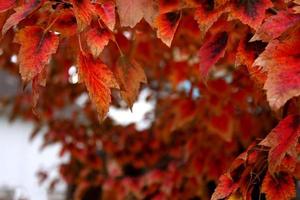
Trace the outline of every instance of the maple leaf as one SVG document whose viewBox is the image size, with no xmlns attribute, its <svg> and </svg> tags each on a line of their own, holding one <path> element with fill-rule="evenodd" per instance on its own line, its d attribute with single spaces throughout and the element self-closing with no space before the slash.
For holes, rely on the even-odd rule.
<svg viewBox="0 0 300 200">
<path fill-rule="evenodd" d="M 17 0 L 4 0 L 6 1 L 1 1 L 0 4 L 0 13 L 8 10 L 14 6 L 16 1 Z"/>
<path fill-rule="evenodd" d="M 260 145 L 270 147 L 269 155 L 268 156 L 269 166 L 269 170 L 271 174 L 275 173 L 277 169 L 280 165 L 286 155 L 292 156 L 291 157 L 295 160 L 297 159 L 296 148 L 298 143 L 298 139 L 300 135 L 300 116 L 298 115 L 289 115 L 281 121 L 280 122 L 267 136 L 264 140 L 260 142 Z M 296 164 L 295 162 L 294 165 Z"/>
<path fill-rule="evenodd" d="M 226 47 L 227 45 L 228 37 L 228 33 L 226 32 L 220 32 L 218 33 L 217 33 L 205 40 L 204 44 L 201 47 L 199 51 L 199 56 L 200 62 L 199 60 L 200 72 L 201 76 L 205 78 L 208 74 L 211 68 L 218 60 L 224 56 Z"/>
<path fill-rule="evenodd" d="M 141 0 L 137 1 L 133 0 L 116 0 L 117 10 L 118 8 L 118 13 L 120 18 L 120 22 L 121 26 L 128 26 L 132 28 L 144 17 L 147 22 L 151 25 L 153 24 L 153 20 L 157 14 L 157 9 L 154 1 L 152 0 Z"/>
<path fill-rule="evenodd" d="M 269 0 L 242 0 L 244 1 L 237 0 L 233 0 L 229 7 L 230 11 L 230 14 L 235 18 L 239 19 L 242 23 L 246 24 L 255 29 L 259 29 L 258 28 L 264 19 L 265 17 L 265 11 L 273 6 L 272 2 Z"/>
<path fill-rule="evenodd" d="M 272 109 L 277 110 L 281 107 L 290 99 L 295 96 L 300 96 L 300 78 L 296 74 L 298 73 L 300 65 L 300 51 L 299 47 L 300 43 L 300 26 L 297 27 L 292 29 L 284 34 L 281 38 L 271 41 L 267 46 L 264 52 L 258 57 L 254 63 L 254 65 L 263 67 L 264 70 L 268 73 L 264 88 L 267 92 L 267 98 Z"/>
<path fill-rule="evenodd" d="M 54 23 L 52 29 L 60 33 L 64 36 L 68 37 L 76 34 L 77 28 L 76 18 L 71 10 L 67 10 L 65 9 L 57 13 L 57 18 Z"/>
<path fill-rule="evenodd" d="M 53 54 L 56 52 L 59 42 L 59 38 L 54 33 L 50 32 L 46 32 L 41 28 L 37 26 L 27 26 L 19 31 L 15 37 L 15 41 L 21 45 L 19 53 L 20 66 L 19 70 L 22 78 L 25 83 L 31 80 L 41 72 L 46 64 L 49 62 L 51 54 Z"/>
<path fill-rule="evenodd" d="M 37 9 L 42 5 L 43 1 L 44 0 L 30 0 L 30 1 L 16 8 L 15 9 L 16 12 L 9 17 L 3 26 L 2 31 L 2 35 L 3 35 L 12 27 L 16 25 L 21 21 L 31 14 L 31 13 Z"/>
<path fill-rule="evenodd" d="M 254 36 L 252 37 L 251 41 L 260 40 L 265 41 L 269 41 L 278 37 L 284 32 L 288 29 L 293 26 L 300 21 L 300 15 L 296 15 L 291 13 L 287 11 L 280 11 L 275 15 L 268 18 L 265 21 L 259 28 L 256 32 Z"/>
<path fill-rule="evenodd" d="M 168 47 L 170 47 L 174 36 L 180 21 L 181 16 L 181 12 L 171 12 L 163 14 L 162 14 L 157 17 L 155 23 L 156 23 L 157 31 L 157 37 L 161 39 Z"/>
<path fill-rule="evenodd" d="M 104 48 L 108 43 L 112 36 L 110 32 L 106 29 L 96 28 L 92 28 L 87 31 L 86 36 L 87 45 L 88 45 L 93 55 L 93 56 L 98 57 Z"/>
<path fill-rule="evenodd" d="M 159 13 L 161 14 L 174 11 L 178 9 L 180 6 L 180 2 L 181 4 L 180 0 L 175 0 L 171 1 L 167 0 L 159 0 Z"/>
<path fill-rule="evenodd" d="M 216 200 L 223 199 L 227 197 L 233 193 L 238 189 L 239 185 L 240 184 L 234 183 L 234 182 L 230 176 L 229 174 L 223 174 L 219 179 L 219 183 L 214 192 L 211 198 L 211 200 Z"/>
<path fill-rule="evenodd" d="M 114 88 L 118 89 L 119 87 L 117 82 L 113 74 L 109 68 L 103 63 L 98 59 L 94 59 L 91 54 L 86 54 L 80 53 L 79 56 L 78 61 L 79 73 L 87 88 L 90 97 L 92 101 L 95 105 L 101 121 L 105 118 L 106 114 L 108 111 L 111 100 L 111 92 L 110 88 Z"/>
<path fill-rule="evenodd" d="M 227 11 L 227 7 L 228 6 L 224 7 L 223 6 L 216 9 L 210 9 L 206 7 L 201 4 L 196 10 L 194 16 L 194 17 L 198 24 L 201 32 L 202 37 L 204 37 L 208 29 L 218 20 L 221 15 Z"/>
<path fill-rule="evenodd" d="M 81 31 L 87 26 L 90 24 L 94 13 L 95 12 L 94 7 L 90 0 L 70 0 L 73 6 L 73 10 L 77 20 L 77 23 L 79 31 Z"/>
<path fill-rule="evenodd" d="M 141 83 L 147 83 L 147 79 L 145 73 L 143 69 L 138 62 L 134 60 L 130 61 L 124 56 L 121 56 L 118 61 L 116 66 L 114 70 L 117 80 L 121 88 L 121 95 L 122 97 L 126 102 L 129 107 L 132 108 L 133 104 L 137 98 L 139 92 L 140 84 Z"/>
<path fill-rule="evenodd" d="M 96 4 L 95 6 L 95 10 L 100 17 L 101 19 L 110 30 L 113 31 L 115 26 L 116 21 L 115 10 L 115 3 L 111 1 L 109 1 L 102 4 Z"/>
<path fill-rule="evenodd" d="M 287 174 L 281 173 L 278 176 L 277 174 L 274 178 L 270 173 L 267 173 L 264 178 L 263 180 L 262 187 L 262 192 L 266 194 L 266 199 L 269 200 L 288 200 L 292 199 L 296 197 L 295 183 L 293 177 Z"/>
</svg>

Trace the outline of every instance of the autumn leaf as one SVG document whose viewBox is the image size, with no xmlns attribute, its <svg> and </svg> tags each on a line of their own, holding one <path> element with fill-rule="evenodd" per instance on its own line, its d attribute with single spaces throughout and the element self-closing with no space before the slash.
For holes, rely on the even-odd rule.
<svg viewBox="0 0 300 200">
<path fill-rule="evenodd" d="M 171 12 L 163 14 L 162 14 L 157 17 L 155 23 L 156 23 L 157 31 L 157 37 L 161 39 L 168 47 L 170 47 L 174 36 L 180 21 L 181 16 L 181 12 Z"/>
<path fill-rule="evenodd" d="M 104 48 L 112 37 L 111 33 L 106 29 L 96 28 L 95 27 L 90 29 L 89 29 L 86 34 L 86 38 L 87 44 L 89 47 L 94 57 L 98 57 Z"/>
<path fill-rule="evenodd" d="M 43 70 L 32 79 L 32 109 L 35 114 L 37 114 L 36 108 L 40 94 L 41 90 L 41 88 L 46 86 L 47 72 L 47 68 L 44 68 Z"/>
<path fill-rule="evenodd" d="M 201 37 L 204 37 L 207 31 L 219 18 L 221 15 L 227 11 L 227 5 L 226 7 L 222 7 L 215 9 L 209 9 L 210 7 L 205 6 L 201 4 L 200 6 L 196 8 L 195 12 L 194 17 L 198 24 L 201 32 Z"/>
<path fill-rule="evenodd" d="M 171 1 L 165 0 L 161 0 L 157 1 L 159 2 L 159 13 L 161 14 L 169 12 L 175 11 L 179 8 L 181 3 L 180 0 L 175 0 Z"/>
<path fill-rule="evenodd" d="M 265 17 L 265 11 L 273 6 L 272 2 L 269 0 L 259 0 L 261 1 L 246 0 L 242 1 L 238 0 L 233 0 L 229 7 L 230 11 L 230 15 L 235 18 L 239 19 L 242 23 L 246 24 L 255 29 L 259 29 L 258 28 L 263 21 Z"/>
<path fill-rule="evenodd" d="M 5 11 L 11 8 L 15 5 L 16 0 L 5 0 L 4 2 L 4 0 L 0 2 L 0 13 Z"/>
<path fill-rule="evenodd" d="M 103 63 L 98 59 L 94 59 L 91 54 L 86 54 L 80 53 L 79 56 L 78 61 L 79 73 L 87 88 L 91 101 L 95 104 L 99 117 L 101 121 L 105 118 L 106 114 L 108 111 L 111 100 L 111 92 L 110 88 L 119 88 L 118 84 L 113 74 L 109 68 Z"/>
<path fill-rule="evenodd" d="M 122 26 L 128 26 L 132 28 L 144 17 L 147 22 L 151 25 L 152 25 L 154 17 L 157 15 L 157 11 L 154 0 L 141 0 L 137 1 L 133 0 L 116 0 L 116 3 L 120 20 L 121 27 Z"/>
<path fill-rule="evenodd" d="M 10 16 L 7 20 L 3 26 L 2 31 L 2 35 L 3 35 L 11 28 L 16 25 L 21 21 L 31 14 L 31 13 L 37 9 L 42 5 L 43 1 L 44 0 L 30 0 L 30 1 L 16 8 L 15 9 L 15 13 Z"/>
<path fill-rule="evenodd" d="M 267 42 L 273 39 L 277 38 L 285 31 L 300 21 L 300 15 L 293 14 L 287 11 L 280 11 L 275 15 L 268 18 L 265 21 L 259 28 L 255 34 L 252 38 L 251 41 L 260 40 Z"/>
<path fill-rule="evenodd" d="M 199 51 L 199 56 L 200 62 L 199 60 L 200 73 L 202 77 L 206 78 L 211 68 L 218 60 L 224 56 L 226 47 L 227 45 L 228 37 L 228 33 L 226 32 L 220 32 L 205 40 L 204 44 L 201 47 Z"/>
<path fill-rule="evenodd" d="M 115 10 L 115 3 L 111 1 L 109 1 L 102 4 L 97 4 L 95 5 L 95 9 L 97 13 L 106 26 L 112 31 L 114 30 L 115 25 L 116 21 Z"/>
<path fill-rule="evenodd" d="M 122 97 L 126 102 L 129 107 L 132 108 L 133 104 L 137 98 L 137 97 L 139 93 L 140 84 L 143 83 L 147 83 L 147 79 L 145 73 L 143 69 L 137 61 L 133 60 L 129 61 L 125 56 L 121 56 L 118 61 L 116 66 L 114 70 L 117 80 L 121 88 L 121 95 Z"/>
<path fill-rule="evenodd" d="M 281 173 L 273 177 L 270 173 L 267 173 L 263 180 L 262 187 L 262 192 L 266 194 L 266 199 L 269 200 L 290 200 L 296 197 L 295 183 L 293 178 L 292 176 L 287 174 Z"/>
<path fill-rule="evenodd" d="M 254 63 L 255 66 L 261 66 L 267 73 L 267 79 L 265 83 L 264 88 L 267 92 L 267 98 L 270 105 L 272 109 L 277 110 L 283 106 L 287 101 L 293 97 L 300 95 L 300 78 L 296 75 L 299 71 L 300 65 L 300 47 L 299 49 L 300 41 L 300 26 L 292 29 L 280 38 L 271 41 L 267 46 L 264 52 L 258 57 Z"/>
<path fill-rule="evenodd" d="M 20 67 L 20 71 L 22 78 L 25 83 L 31 80 L 39 74 L 43 69 L 45 65 L 49 62 L 51 55 L 55 53 L 57 49 L 59 42 L 59 38 L 54 33 L 50 32 L 46 32 L 41 28 L 37 26 L 27 26 L 19 31 L 15 37 L 15 41 L 21 45 L 19 53 Z"/>
<path fill-rule="evenodd" d="M 58 32 L 64 36 L 69 37 L 75 35 L 77 31 L 77 27 L 76 18 L 71 10 L 66 10 L 66 9 L 57 13 L 57 20 L 56 18 L 54 25 L 53 23 L 52 29 Z"/>
<path fill-rule="evenodd" d="M 233 193 L 237 190 L 239 185 L 233 181 L 229 174 L 225 174 L 220 177 L 218 186 L 216 188 L 211 198 L 211 200 L 216 200 L 223 199 L 227 197 Z"/>
<path fill-rule="evenodd" d="M 295 161 L 297 159 L 296 148 L 300 134 L 300 116 L 298 115 L 289 115 L 281 121 L 279 123 L 267 136 L 260 144 L 261 145 L 268 147 L 270 147 L 270 149 L 268 157 L 269 166 L 269 170 L 271 174 L 274 174 L 282 162 L 285 156 L 288 155 L 292 157 Z M 295 162 L 294 165 L 296 164 Z"/>
<path fill-rule="evenodd" d="M 94 13 L 95 12 L 94 7 L 90 0 L 71 0 L 71 2 L 73 6 L 73 10 L 77 20 L 78 30 L 81 31 L 87 26 L 90 24 Z"/>
</svg>

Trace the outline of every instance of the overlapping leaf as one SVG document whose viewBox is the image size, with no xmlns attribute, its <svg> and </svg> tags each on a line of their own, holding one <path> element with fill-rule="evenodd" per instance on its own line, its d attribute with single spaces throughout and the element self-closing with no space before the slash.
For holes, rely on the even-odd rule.
<svg viewBox="0 0 300 200">
<path fill-rule="evenodd" d="M 102 4 L 97 4 L 95 5 L 95 9 L 96 13 L 100 16 L 101 19 L 110 30 L 113 31 L 115 26 L 116 21 L 115 10 L 115 3 L 111 1 L 109 1 Z"/>
<path fill-rule="evenodd" d="M 268 154 L 269 170 L 272 175 L 278 168 L 282 162 L 285 156 L 288 155 L 295 159 L 296 161 L 297 153 L 296 148 L 298 143 L 298 139 L 300 135 L 300 116 L 298 115 L 289 115 L 278 124 L 260 144 L 261 145 L 265 146 L 270 147 L 269 156 Z M 294 163 L 295 167 L 296 163 Z"/>
<path fill-rule="evenodd" d="M 129 107 L 132 108 L 133 104 L 137 98 L 137 97 L 139 93 L 140 84 L 143 83 L 147 83 L 147 79 L 145 73 L 143 69 L 137 61 L 133 60 L 132 61 L 128 60 L 125 56 L 121 56 L 118 61 L 117 65 L 115 68 L 115 74 L 119 84 L 121 88 L 121 95 L 123 99 L 124 99 Z"/>
<path fill-rule="evenodd" d="M 99 28 L 96 27 L 89 29 L 86 34 L 86 37 L 87 43 L 93 55 L 93 56 L 98 57 L 104 48 L 112 37 L 111 33 L 106 29 L 102 29 L 98 27 Z"/>
<path fill-rule="evenodd" d="M 275 110 L 277 110 L 283 106 L 287 101 L 293 97 L 300 95 L 300 77 L 297 75 L 299 71 L 300 65 L 300 47 L 299 49 L 300 41 L 300 26 L 293 28 L 279 39 L 273 40 L 269 43 L 265 50 L 255 61 L 254 65 L 261 66 L 268 73 L 264 88 L 267 92 L 267 98 L 271 107 Z"/>
<path fill-rule="evenodd" d="M 73 6 L 73 10 L 77 20 L 78 29 L 81 31 L 87 26 L 89 25 L 91 21 L 95 11 L 93 6 L 90 0 L 71 0 L 71 2 Z"/>
<path fill-rule="evenodd" d="M 15 13 L 10 16 L 7 20 L 3 26 L 2 31 L 2 35 L 3 35 L 11 28 L 16 25 L 21 21 L 31 14 L 34 11 L 42 5 L 43 1 L 44 0 L 31 0 L 26 3 L 16 8 L 15 9 Z"/>
</svg>

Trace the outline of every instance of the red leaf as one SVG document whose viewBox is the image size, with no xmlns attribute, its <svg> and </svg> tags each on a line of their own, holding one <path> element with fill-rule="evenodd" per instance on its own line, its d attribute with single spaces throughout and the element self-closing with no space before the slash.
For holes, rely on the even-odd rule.
<svg viewBox="0 0 300 200">
<path fill-rule="evenodd" d="M 219 32 L 206 40 L 199 50 L 200 68 L 200 72 L 202 77 L 207 77 L 208 74 L 211 68 L 218 60 L 224 56 L 226 47 L 227 45 L 228 37 L 228 33 L 226 32 Z"/>
<path fill-rule="evenodd" d="M 268 154 L 269 167 L 269 171 L 273 174 L 278 168 L 282 162 L 286 154 L 292 157 L 292 159 L 296 160 L 297 158 L 296 147 L 298 143 L 298 139 L 300 135 L 300 116 L 298 115 L 289 115 L 289 116 L 282 120 L 268 135 L 268 136 L 259 144 L 265 146 L 270 147 L 269 156 Z"/>
<path fill-rule="evenodd" d="M 53 26 L 53 30 L 54 30 L 60 33 L 64 36 L 71 36 L 76 34 L 77 29 L 76 18 L 71 10 L 64 10 L 62 11 L 57 13 L 58 17 Z"/>
<path fill-rule="evenodd" d="M 269 173 L 268 172 L 264 178 L 262 185 L 262 192 L 266 194 L 266 199 L 269 200 L 288 200 L 292 199 L 296 197 L 295 183 L 292 176 L 291 176 L 287 174 L 282 174 L 282 173 L 275 177 L 274 177 Z"/>
<path fill-rule="evenodd" d="M 100 17 L 101 19 L 110 30 L 113 31 L 115 26 L 116 21 L 115 18 L 116 18 L 115 13 L 115 3 L 110 1 L 109 1 L 102 4 L 97 4 L 95 5 L 95 9 L 97 13 Z"/>
<path fill-rule="evenodd" d="M 233 181 L 229 174 L 225 174 L 220 177 L 218 186 L 216 188 L 211 198 L 211 200 L 214 200 L 223 199 L 227 197 L 238 189 L 238 184 L 233 182 Z"/>
<path fill-rule="evenodd" d="M 205 6 L 201 4 L 197 8 L 195 12 L 194 17 L 198 24 L 201 32 L 202 37 L 204 37 L 208 29 L 218 20 L 221 15 L 227 11 L 227 6 L 223 6 L 216 9 L 210 9 Z"/>
<path fill-rule="evenodd" d="M 265 18 L 265 11 L 273 6 L 271 1 L 269 0 L 259 0 L 261 1 L 246 0 L 242 1 L 238 0 L 233 0 L 233 1 L 230 6 L 230 14 L 234 17 L 238 19 L 243 23 L 246 24 L 255 29 L 257 29 Z"/>
<path fill-rule="evenodd" d="M 265 21 L 259 28 L 251 40 L 251 41 L 260 40 L 265 41 L 269 41 L 278 37 L 285 31 L 289 28 L 293 26 L 298 22 L 300 21 L 300 15 L 296 15 L 291 13 L 287 11 L 280 11 L 275 15 L 268 18 Z"/>
<path fill-rule="evenodd" d="M 47 68 L 44 68 L 41 73 L 37 74 L 33 79 L 32 82 L 32 99 L 33 97 L 32 104 L 32 109 L 35 114 L 37 114 L 36 110 L 35 110 L 37 105 L 39 96 L 40 96 L 41 88 L 46 86 L 47 72 Z"/>
<path fill-rule="evenodd" d="M 5 11 L 11 8 L 15 5 L 16 0 L 2 0 L 0 3 L 0 13 Z"/>
<path fill-rule="evenodd" d="M 81 31 L 87 26 L 89 25 L 92 19 L 94 12 L 94 7 L 91 2 L 90 0 L 70 0 L 73 6 L 73 10 L 77 20 L 78 29 Z"/>
<path fill-rule="evenodd" d="M 26 3 L 19 7 L 15 8 L 15 10 L 16 12 L 9 17 L 3 26 L 2 31 L 2 35 L 3 35 L 12 27 L 16 25 L 21 21 L 31 14 L 34 11 L 42 5 L 43 1 L 41 0 L 31 0 L 27 3 Z"/>
<path fill-rule="evenodd" d="M 178 9 L 180 6 L 180 0 L 175 0 L 171 1 L 167 0 L 159 0 L 159 13 L 161 14 L 174 11 Z"/>
<path fill-rule="evenodd" d="M 163 14 L 162 14 L 157 17 L 156 20 L 157 33 L 157 37 L 161 39 L 168 47 L 170 47 L 175 33 L 179 24 L 179 23 L 181 16 L 181 12 L 171 12 Z"/>
<path fill-rule="evenodd" d="M 111 33 L 106 29 L 95 28 L 90 28 L 86 34 L 86 37 L 87 43 L 93 55 L 93 56 L 98 57 L 104 48 L 108 43 L 111 38 Z"/>
<path fill-rule="evenodd" d="M 50 32 L 45 32 L 42 28 L 35 26 L 29 26 L 20 30 L 17 34 L 15 38 L 15 42 L 19 43 L 21 45 L 19 53 L 20 67 L 20 71 L 23 81 L 27 82 L 31 80 L 41 72 L 46 64 L 49 62 L 51 54 L 53 54 L 56 52 L 59 42 L 59 38 L 54 33 Z"/>
<path fill-rule="evenodd" d="M 111 92 L 110 88 L 119 88 L 118 84 L 113 74 L 109 68 L 103 63 L 98 59 L 94 59 L 91 54 L 86 54 L 80 53 L 79 56 L 78 61 L 79 73 L 86 86 L 92 101 L 95 105 L 101 121 L 105 118 L 106 114 L 108 111 L 111 100 Z"/>
<path fill-rule="evenodd" d="M 143 69 L 140 65 L 139 63 L 134 60 L 130 61 L 124 56 L 121 56 L 119 59 L 114 71 L 118 82 L 121 88 L 121 95 L 122 97 L 126 102 L 129 107 L 132 108 L 133 104 L 137 98 L 137 97 L 139 93 L 140 83 L 147 83 L 147 79 Z"/>
<path fill-rule="evenodd" d="M 275 110 L 277 110 L 281 107 L 290 99 L 295 96 L 300 96 L 300 78 L 297 74 L 299 73 L 300 63 L 300 26 L 291 30 L 277 40 L 272 40 L 268 45 L 263 53 L 258 57 L 254 63 L 254 65 L 264 67 L 262 68 L 268 72 L 266 83 L 265 81 L 264 89 L 267 90 L 267 98 L 271 107 Z"/>
</svg>

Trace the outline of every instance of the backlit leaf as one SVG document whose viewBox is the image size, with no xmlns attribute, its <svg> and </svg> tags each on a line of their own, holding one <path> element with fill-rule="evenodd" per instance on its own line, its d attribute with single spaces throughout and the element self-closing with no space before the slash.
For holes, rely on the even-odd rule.
<svg viewBox="0 0 300 200">
<path fill-rule="evenodd" d="M 44 0 L 30 0 L 30 1 L 16 8 L 15 9 L 15 13 L 10 16 L 7 20 L 3 26 L 2 31 L 2 35 L 3 35 L 11 28 L 16 25 L 21 21 L 31 14 L 31 13 L 42 5 L 43 1 Z"/>
<path fill-rule="evenodd" d="M 295 160 L 297 159 L 296 148 L 300 134 L 300 116 L 298 115 L 289 115 L 278 124 L 268 135 L 260 144 L 261 145 L 265 146 L 270 147 L 269 156 L 268 154 L 269 167 L 269 171 L 273 174 L 278 168 L 286 155 L 292 156 L 291 157 Z"/>
<path fill-rule="evenodd" d="M 111 1 L 109 1 L 102 4 L 97 4 L 95 5 L 95 9 L 97 13 L 100 17 L 101 19 L 110 30 L 113 31 L 115 26 L 116 21 L 115 10 L 115 3 Z"/>
<path fill-rule="evenodd" d="M 107 29 L 95 28 L 96 27 L 89 29 L 86 34 L 86 37 L 87 43 L 93 55 L 93 56 L 98 57 L 104 48 L 108 43 L 111 38 L 112 37 L 110 32 Z"/>
<path fill-rule="evenodd" d="M 291 175 L 280 173 L 282 174 L 277 175 L 274 177 L 269 173 L 267 173 L 263 180 L 262 187 L 262 192 L 266 194 L 266 199 L 269 200 L 290 200 L 296 197 L 295 183 Z"/>
<path fill-rule="evenodd" d="M 56 51 L 58 46 L 59 40 L 58 36 L 51 32 L 46 32 L 41 28 L 37 26 L 29 26 L 20 30 L 17 34 L 15 38 L 15 42 L 19 43 L 21 45 L 19 53 L 20 67 L 19 69 L 24 82 L 27 82 L 31 80 L 41 72 L 46 64 L 48 63 L 51 57 L 51 54 L 54 54 Z"/>
<path fill-rule="evenodd" d="M 268 44 L 264 52 L 258 57 L 254 63 L 254 65 L 261 66 L 268 73 L 264 88 L 267 92 L 267 98 L 271 107 L 275 110 L 277 110 L 283 106 L 288 100 L 295 96 L 300 96 L 300 77 L 297 75 L 299 71 L 300 65 L 300 47 L 299 49 L 300 41 L 300 26 L 289 31 L 288 34 L 284 35 L 280 38 L 272 41 Z"/>
<path fill-rule="evenodd" d="M 101 122 L 105 117 L 108 111 L 111 100 L 111 88 L 119 88 L 118 84 L 113 74 L 109 68 L 103 63 L 98 59 L 94 59 L 91 54 L 87 54 L 79 53 L 78 63 L 79 71 L 80 76 L 84 82 L 89 93 L 91 100 L 95 105 Z"/>
<path fill-rule="evenodd" d="M 181 16 L 181 12 L 170 12 L 168 13 L 162 14 L 157 17 L 156 20 L 157 33 L 157 37 L 161 39 L 166 45 L 170 47 L 174 36 L 178 26 Z"/>
</svg>

